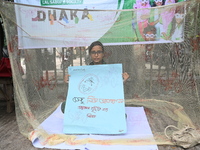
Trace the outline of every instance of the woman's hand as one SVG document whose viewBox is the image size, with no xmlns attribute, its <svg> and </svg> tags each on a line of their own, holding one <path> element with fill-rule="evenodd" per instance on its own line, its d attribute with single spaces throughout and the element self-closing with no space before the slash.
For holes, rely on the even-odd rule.
<svg viewBox="0 0 200 150">
<path fill-rule="evenodd" d="M 69 81 L 69 76 L 71 75 L 67 74 L 66 74 L 64 78 L 64 80 L 67 84 Z"/>
<path fill-rule="evenodd" d="M 122 75 L 124 80 L 125 83 L 129 77 L 129 74 L 126 72 L 125 71 Z"/>
</svg>

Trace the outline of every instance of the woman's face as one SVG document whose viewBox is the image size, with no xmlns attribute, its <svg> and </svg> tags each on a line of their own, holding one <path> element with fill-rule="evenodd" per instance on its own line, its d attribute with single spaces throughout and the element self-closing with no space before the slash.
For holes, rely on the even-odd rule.
<svg viewBox="0 0 200 150">
<path fill-rule="evenodd" d="M 102 62 L 103 56 L 104 58 L 104 53 L 101 46 L 98 45 L 94 46 L 91 50 L 90 54 L 92 61 L 93 59 L 94 64 L 101 64 Z"/>
<path fill-rule="evenodd" d="M 145 41 L 155 41 L 156 37 L 156 36 L 152 31 L 148 31 L 145 35 L 144 33 L 145 39 Z"/>
<path fill-rule="evenodd" d="M 148 0 L 142 0 L 141 6 L 142 5 L 143 6 L 147 6 L 148 2 L 149 4 Z"/>
<path fill-rule="evenodd" d="M 154 1 L 157 7 L 158 6 L 162 6 L 162 0 L 154 0 Z"/>
<path fill-rule="evenodd" d="M 178 13 L 175 14 L 176 22 L 177 24 L 181 24 L 184 18 L 184 14 Z"/>
</svg>

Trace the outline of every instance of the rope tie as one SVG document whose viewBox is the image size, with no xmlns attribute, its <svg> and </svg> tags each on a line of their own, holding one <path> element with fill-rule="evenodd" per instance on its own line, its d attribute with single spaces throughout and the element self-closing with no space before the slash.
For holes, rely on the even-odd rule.
<svg viewBox="0 0 200 150">
<path fill-rule="evenodd" d="M 184 148 L 189 148 L 194 146 L 200 143 L 200 131 L 197 130 L 188 126 L 183 127 L 185 128 L 180 129 L 173 125 L 170 125 L 166 127 L 164 131 L 165 136 L 178 146 L 180 146 Z M 177 130 L 178 131 L 173 131 L 171 135 L 172 136 L 167 135 L 167 129 L 170 129 L 168 128 L 173 128 Z"/>
</svg>

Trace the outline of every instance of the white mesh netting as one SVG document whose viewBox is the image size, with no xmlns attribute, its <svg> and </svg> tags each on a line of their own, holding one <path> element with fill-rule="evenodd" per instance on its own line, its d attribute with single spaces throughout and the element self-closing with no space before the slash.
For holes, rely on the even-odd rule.
<svg viewBox="0 0 200 150">
<path fill-rule="evenodd" d="M 199 52 L 200 32 L 200 14 L 199 10 L 200 0 L 191 0 L 193 1 L 180 2 L 173 5 L 168 5 L 159 7 L 160 12 L 173 11 L 177 9 L 183 13 L 183 37 L 177 42 L 173 34 L 180 34 L 174 31 L 178 28 L 177 21 L 171 21 L 170 30 L 166 30 L 164 37 L 165 43 L 160 40 L 154 40 L 147 42 L 148 39 L 143 39 L 144 35 L 138 33 L 141 30 L 133 29 L 131 34 L 123 28 L 126 26 L 134 27 L 132 25 L 138 23 L 137 14 L 144 13 L 150 14 L 150 11 L 155 11 L 158 7 L 133 9 L 133 2 L 129 4 L 129 9 L 117 10 L 92 10 L 97 16 L 112 12 L 120 14 L 116 20 L 117 23 L 113 24 L 111 32 L 99 39 L 105 46 L 106 55 L 104 59 L 109 64 L 122 63 L 124 71 L 129 72 L 130 78 L 124 86 L 125 98 L 126 106 L 144 106 L 154 137 L 156 141 L 141 140 L 140 144 L 154 144 L 163 145 L 165 144 L 174 145 L 166 136 L 164 132 L 167 125 L 173 125 L 181 129 L 186 125 L 198 129 L 200 124 L 200 103 L 199 94 L 200 56 Z M 66 41 L 81 33 L 78 38 L 86 39 L 87 46 L 84 42 L 66 43 L 66 46 L 59 47 L 58 38 L 51 35 L 51 28 L 47 28 L 45 32 L 35 32 L 41 29 L 42 23 L 38 26 L 29 25 L 31 30 L 27 30 L 26 26 L 21 23 L 25 20 L 16 21 L 16 10 L 32 18 L 38 16 L 34 14 L 38 11 L 50 11 L 59 10 L 59 8 L 42 7 L 5 2 L 0 1 L 0 13 L 3 19 L 6 34 L 7 44 L 13 74 L 15 110 L 20 131 L 23 135 L 29 138 L 31 133 L 56 109 L 61 102 L 65 101 L 67 93 L 68 84 L 63 81 L 68 66 L 86 65 L 90 62 L 87 47 L 94 39 L 99 40 L 97 36 L 102 29 L 100 21 L 95 27 L 89 24 L 82 24 L 82 28 L 93 34 L 84 35 L 80 32 L 71 30 L 68 34 L 59 35 L 65 37 Z M 49 133 L 42 129 L 37 134 L 40 139 L 47 142 L 47 144 L 57 144 L 64 142 L 76 141 L 76 144 L 88 143 L 87 139 L 77 140 L 74 135 L 59 135 L 53 136 Z M 28 48 L 28 43 L 38 37 L 42 37 L 40 43 L 44 42 L 44 47 Z M 117 141 L 108 141 L 112 144 L 139 144 L 130 141 L 121 139 Z M 21 35 L 28 39 L 27 43 L 20 42 L 17 31 L 26 33 Z M 108 44 L 110 39 L 120 43 L 115 45 Z M 46 36 L 50 44 L 49 49 L 43 39 Z M 70 53 L 68 61 L 64 62 L 64 56 Z M 148 20 L 151 20 L 151 16 L 147 15 Z M 69 11 L 69 9 L 61 8 L 65 11 Z M 33 11 L 23 11 L 29 9 Z M 117 30 L 117 34 L 112 32 Z M 134 35 L 130 39 L 130 34 Z M 95 29 L 90 31 L 91 27 Z M 119 36 L 123 33 L 124 36 Z"/>
</svg>

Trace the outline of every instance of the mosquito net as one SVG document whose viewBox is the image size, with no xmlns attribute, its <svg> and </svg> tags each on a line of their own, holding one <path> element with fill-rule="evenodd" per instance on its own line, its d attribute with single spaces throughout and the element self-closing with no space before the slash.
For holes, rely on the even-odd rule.
<svg viewBox="0 0 200 150">
<path fill-rule="evenodd" d="M 100 40 L 105 46 L 105 60 L 107 64 L 123 63 L 123 70 L 129 73 L 130 77 L 124 86 L 125 102 L 126 106 L 143 106 L 153 133 L 155 141 L 134 139 L 127 140 L 121 139 L 109 141 L 109 144 L 128 144 L 126 145 L 143 144 L 174 145 L 174 143 L 168 139 L 165 132 L 165 128 L 170 125 L 174 126 L 181 129 L 187 125 L 195 129 L 199 129 L 200 121 L 199 78 L 200 56 L 199 52 L 200 32 L 200 14 L 199 10 L 200 0 L 193 0 L 191 1 L 175 2 L 171 5 L 165 5 L 158 7 L 154 6 L 153 1 L 150 1 L 149 7 L 144 7 L 135 1 L 131 1 L 125 5 L 117 5 L 118 8 L 122 7 L 127 9 L 108 9 L 104 10 L 86 9 L 77 9 L 76 12 L 65 8 L 45 7 L 33 5 L 26 5 L 0 1 L 0 13 L 3 19 L 7 42 L 7 46 L 12 68 L 14 88 L 14 98 L 16 115 L 19 128 L 21 133 L 30 139 L 33 132 L 60 104 L 66 100 L 68 84 L 64 82 L 64 77 L 67 73 L 67 66 L 77 66 L 88 65 L 90 62 L 88 47 L 90 43 L 96 40 Z M 76 135 L 54 134 L 54 136 L 41 128 L 37 132 L 37 136 L 48 144 L 55 145 L 63 142 L 81 144 L 91 142 L 87 139 L 77 140 Z M 95 18 L 95 16 L 99 17 L 99 21 L 95 24 L 81 21 L 81 17 L 91 21 Z M 66 22 L 73 19 L 73 24 L 69 26 Z M 56 29 L 51 26 L 56 24 L 59 25 Z M 37 26 L 30 22 L 38 22 Z M 75 28 L 78 23 L 80 28 Z M 47 23 L 53 25 L 47 27 Z M 102 144 L 99 140 L 97 144 Z M 66 29 L 66 33 L 62 31 Z"/>
</svg>

